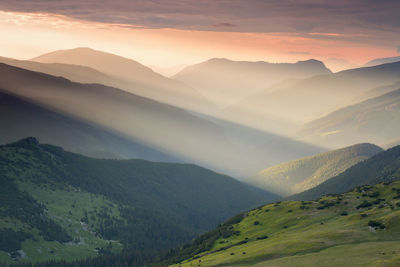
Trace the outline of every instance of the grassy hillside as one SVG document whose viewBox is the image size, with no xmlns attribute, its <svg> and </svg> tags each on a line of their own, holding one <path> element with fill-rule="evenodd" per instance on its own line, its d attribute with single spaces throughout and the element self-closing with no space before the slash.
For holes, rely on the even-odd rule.
<svg viewBox="0 0 400 267">
<path fill-rule="evenodd" d="M 400 175 L 400 145 L 377 154 L 374 156 L 351 167 L 337 176 L 330 179 L 315 187 L 301 193 L 291 196 L 290 199 L 308 200 L 317 198 L 323 195 L 333 193 L 342 193 L 352 188 L 366 184 L 375 184 L 384 181 L 391 181 L 399 179 Z"/>
<path fill-rule="evenodd" d="M 276 195 L 254 189 L 231 178 L 194 165 L 166 163 L 157 163 L 141 160 L 103 160 L 90 158 L 65 151 L 58 147 L 47 145 L 40 145 L 35 138 L 27 138 L 15 143 L 0 147 L 0 188 L 1 192 L 0 210 L 1 214 L 0 227 L 0 262 L 25 261 L 41 261 L 51 259 L 60 259 L 73 260 L 125 250 L 147 253 L 154 253 L 186 242 L 198 234 L 213 227 L 230 216 L 242 210 L 276 199 Z"/>
<path fill-rule="evenodd" d="M 175 256 L 175 261 L 181 262 L 172 266 L 317 266 L 399 266 L 400 259 L 400 181 L 389 183 L 383 183 L 373 186 L 363 186 L 347 193 L 327 196 L 314 201 L 289 201 L 273 203 L 238 215 L 224 223 L 215 230 L 204 235 L 194 241 L 192 245 L 182 248 Z"/>
<path fill-rule="evenodd" d="M 246 182 L 262 188 L 271 190 L 285 196 L 301 192 L 316 186 L 321 183 L 341 173 L 350 167 L 382 151 L 382 149 L 372 144 L 359 144 L 348 147 L 308 157 L 303 158 L 274 166 L 261 171 L 256 176 L 247 178 Z"/>
<path fill-rule="evenodd" d="M 299 133 L 303 140 L 321 144 L 328 143 L 334 146 L 341 146 L 353 143 L 362 140 L 379 144 L 386 143 L 394 139 L 400 138 L 400 84 L 396 84 L 397 88 L 395 90 L 380 96 L 372 98 L 360 103 L 342 108 L 317 120 L 307 123 Z"/>
</svg>

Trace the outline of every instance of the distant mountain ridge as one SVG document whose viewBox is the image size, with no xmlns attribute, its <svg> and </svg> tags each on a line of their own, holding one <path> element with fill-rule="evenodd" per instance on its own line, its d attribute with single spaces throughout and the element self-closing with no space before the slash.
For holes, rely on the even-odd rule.
<svg viewBox="0 0 400 267">
<path fill-rule="evenodd" d="M 384 144 L 396 139 L 400 138 L 400 84 L 396 84 L 397 88 L 392 86 L 389 89 L 398 88 L 398 89 L 382 95 L 367 100 L 360 103 L 342 108 L 319 119 L 305 124 L 298 134 L 304 141 L 312 141 L 317 144 L 330 144 L 333 146 L 344 146 L 362 140 L 367 142 L 371 142 L 379 144 Z"/>
<path fill-rule="evenodd" d="M 207 61 L 187 67 L 172 77 L 173 79 L 181 81 L 196 89 L 209 99 L 221 106 L 226 106 L 234 103 L 245 97 L 253 94 L 267 88 L 273 84 L 281 82 L 288 79 L 302 79 L 321 74 L 327 74 L 331 72 L 322 62 L 315 60 L 300 61 L 296 63 L 278 63 L 239 61 L 235 61 L 222 58 L 214 58 Z"/>
<path fill-rule="evenodd" d="M 323 151 L 324 149 L 288 138 L 235 125 L 234 135 L 243 136 L 246 140 L 243 148 L 243 143 L 233 144 L 226 132 L 230 131 L 223 122 L 212 120 L 180 108 L 165 104 L 118 89 L 98 84 L 83 84 L 72 82 L 64 78 L 31 71 L 3 64 L 0 64 L 0 87 L 7 93 L 21 97 L 60 114 L 105 128 L 135 143 L 139 143 L 177 159 L 182 159 L 186 162 L 191 162 L 225 173 L 235 176 L 247 176 L 264 167 L 296 158 L 310 155 Z M 253 140 L 253 136 L 262 141 L 262 147 Z M 242 153 L 248 153 L 249 157 L 243 159 Z"/>
<path fill-rule="evenodd" d="M 400 61 L 400 56 L 397 56 L 395 57 L 379 58 L 371 60 L 372 61 L 367 62 L 364 66 L 368 67 L 370 66 L 374 66 L 383 64 L 396 62 Z"/>
<path fill-rule="evenodd" d="M 383 89 L 381 93 L 387 93 L 385 87 L 393 85 L 400 81 L 400 62 L 395 62 L 376 66 L 353 69 L 331 74 L 319 75 L 296 82 L 284 88 L 280 88 L 275 91 L 273 87 L 261 92 L 253 95 L 227 108 L 224 112 L 226 113 L 225 117 L 234 118 L 241 115 L 244 121 L 246 117 L 251 122 L 253 127 L 260 128 L 264 128 L 263 124 L 267 124 L 270 128 L 276 123 L 279 130 L 280 121 L 293 123 L 294 127 L 282 127 L 284 130 L 277 133 L 281 134 L 289 131 L 291 136 L 295 136 L 296 128 L 300 125 L 317 119 L 341 108 L 358 103 L 369 98 L 368 92 L 379 87 Z M 273 123 L 263 123 L 269 118 L 274 118 Z M 363 142 L 367 140 L 359 140 L 351 144 Z M 331 147 L 327 142 L 324 146 Z M 378 96 L 381 92 L 374 92 Z"/>
<path fill-rule="evenodd" d="M 336 176 L 350 167 L 378 153 L 383 151 L 381 148 L 371 144 L 358 144 L 352 146 L 327 152 L 277 165 L 261 171 L 255 176 L 247 178 L 246 182 L 254 185 L 277 193 L 281 195 L 286 196 L 301 192 L 314 187 L 335 176 Z"/>
<path fill-rule="evenodd" d="M 30 59 L 33 61 L 43 63 L 59 63 L 86 66 L 99 71 L 109 76 L 107 80 L 95 80 L 99 83 L 120 88 L 135 94 L 156 100 L 156 101 L 173 105 L 191 110 L 201 111 L 213 109 L 214 105 L 203 97 L 200 93 L 186 85 L 158 74 L 148 67 L 136 61 L 106 52 L 100 51 L 85 47 L 75 48 L 76 49 L 60 50 L 55 51 Z"/>
</svg>

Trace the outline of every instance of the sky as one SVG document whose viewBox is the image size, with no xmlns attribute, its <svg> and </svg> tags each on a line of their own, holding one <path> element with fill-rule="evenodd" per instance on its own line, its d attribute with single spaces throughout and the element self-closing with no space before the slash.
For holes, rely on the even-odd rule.
<svg viewBox="0 0 400 267">
<path fill-rule="evenodd" d="M 85 46 L 121 55 L 138 61 L 147 65 L 154 65 L 162 67 L 196 63 L 215 57 L 224 57 L 237 60 L 280 62 L 291 62 L 313 58 L 323 60 L 331 64 L 346 66 L 354 66 L 361 65 L 374 58 L 396 56 L 400 55 L 400 1 L 396 0 L 334 0 L 187 0 L 116 0 L 110 1 L 96 0 L 0 0 L 0 55 L 21 59 L 28 59 L 50 51 Z"/>
</svg>

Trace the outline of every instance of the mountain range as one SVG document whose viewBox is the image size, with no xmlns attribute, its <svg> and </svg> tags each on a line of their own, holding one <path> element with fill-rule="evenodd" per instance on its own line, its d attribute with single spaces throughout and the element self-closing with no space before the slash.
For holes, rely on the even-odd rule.
<svg viewBox="0 0 400 267">
<path fill-rule="evenodd" d="M 342 108 L 314 121 L 308 123 L 303 126 L 298 135 L 302 137 L 304 140 L 319 144 L 330 144 L 335 147 L 347 145 L 363 140 L 370 143 L 384 144 L 399 137 L 400 127 L 400 87 L 397 86 L 398 89 L 377 97 L 371 98 L 360 103 Z"/>
<path fill-rule="evenodd" d="M 247 123 L 254 127 L 263 129 L 275 127 L 282 130 L 277 134 L 285 134 L 291 136 L 295 136 L 299 126 L 310 121 L 315 120 L 336 110 L 365 100 L 370 97 L 366 93 L 378 87 L 393 85 L 400 80 L 400 62 L 371 67 L 367 67 L 348 70 L 336 73 L 316 76 L 296 82 L 278 90 L 271 88 L 248 97 L 224 110 L 224 118 L 233 118 L 240 117 L 244 121 L 249 118 Z M 282 126 L 280 121 L 284 121 Z M 382 94 L 387 92 L 385 89 Z M 375 94 L 380 95 L 376 91 Z M 364 96 L 367 98 L 360 98 Z M 364 142 L 360 140 L 357 142 Z"/>
<path fill-rule="evenodd" d="M 214 105 L 203 97 L 199 92 L 182 83 L 163 76 L 134 60 L 101 51 L 94 50 L 89 48 L 82 47 L 68 50 L 59 50 L 36 57 L 30 60 L 34 62 L 52 64 L 60 64 L 77 67 L 78 66 L 84 66 L 102 73 L 101 76 L 88 73 L 82 76 L 82 80 L 76 80 L 72 77 L 65 77 L 74 81 L 88 83 L 98 83 L 122 89 L 134 94 L 150 98 L 163 103 L 185 108 L 190 110 L 201 111 L 213 109 Z"/>
<path fill-rule="evenodd" d="M 97 84 L 84 84 L 72 82 L 63 78 L 1 64 L 0 72 L 4 78 L 0 80 L 0 87 L 5 92 L 24 99 L 63 115 L 105 128 L 127 139 L 164 153 L 173 158 L 183 159 L 187 162 L 192 162 L 224 172 L 242 176 L 247 175 L 264 167 L 323 151 L 322 148 L 293 140 L 266 132 L 258 131 L 248 127 L 237 125 L 233 133 L 222 120 L 212 120 L 207 117 L 130 93 L 119 89 Z M 240 134 L 247 143 L 234 144 L 231 139 L 232 134 Z M 264 139 L 267 146 L 261 145 L 253 138 L 255 135 L 259 140 Z M 240 155 L 249 151 L 253 152 L 244 160 Z M 278 143 L 285 145 L 285 149 L 273 145 Z"/>
<path fill-rule="evenodd" d="M 370 61 L 365 64 L 366 67 L 370 66 L 374 66 L 383 64 L 396 62 L 400 61 L 400 56 L 395 56 L 397 57 L 392 57 L 380 58 L 374 59 Z"/>
<path fill-rule="evenodd" d="M 267 88 L 272 85 L 290 79 L 302 79 L 321 74 L 327 74 L 331 71 L 326 68 L 322 62 L 315 60 L 300 61 L 296 63 L 270 63 L 261 61 L 259 62 L 235 61 L 222 58 L 214 58 L 207 61 L 187 67 L 172 77 L 174 79 L 185 83 L 197 90 L 209 99 L 219 106 L 224 107 L 235 103 L 244 97 L 252 95 Z"/>
</svg>

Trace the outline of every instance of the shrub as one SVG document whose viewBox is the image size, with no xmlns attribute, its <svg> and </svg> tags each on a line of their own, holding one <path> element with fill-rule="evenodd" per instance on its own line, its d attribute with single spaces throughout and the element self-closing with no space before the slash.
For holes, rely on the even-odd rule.
<svg viewBox="0 0 400 267">
<path fill-rule="evenodd" d="M 386 226 L 382 223 L 377 221 L 372 221 L 372 220 L 368 222 L 368 226 L 370 226 L 376 228 L 384 229 L 385 227 Z"/>
</svg>

